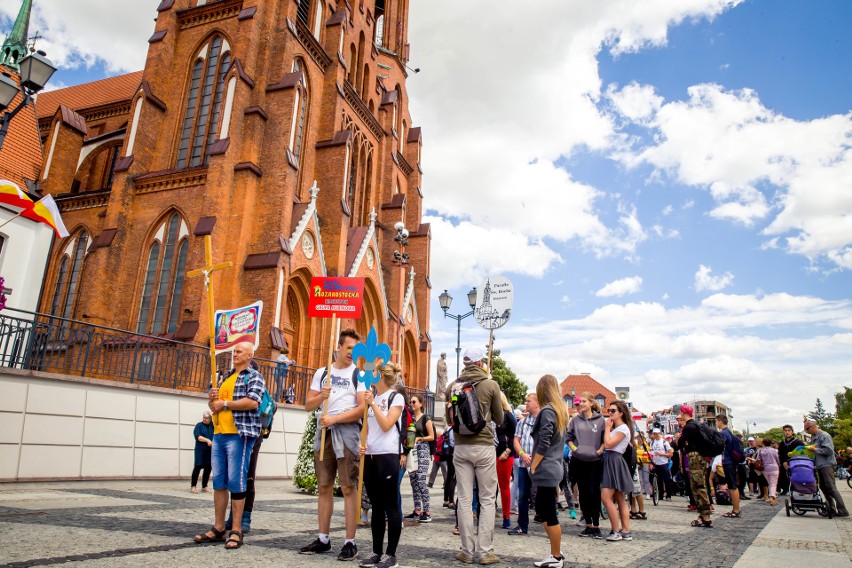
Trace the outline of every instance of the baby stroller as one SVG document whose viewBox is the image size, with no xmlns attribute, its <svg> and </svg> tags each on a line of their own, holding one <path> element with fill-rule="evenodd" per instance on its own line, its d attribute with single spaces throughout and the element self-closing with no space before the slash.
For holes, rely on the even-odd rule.
<svg viewBox="0 0 852 568">
<path fill-rule="evenodd" d="M 809 457 L 792 457 L 789 462 L 790 492 L 785 504 L 786 515 L 790 516 L 791 511 L 795 514 L 801 516 L 810 511 L 816 511 L 820 516 L 831 518 L 831 512 L 828 505 L 821 496 L 817 482 L 814 463 Z"/>
</svg>

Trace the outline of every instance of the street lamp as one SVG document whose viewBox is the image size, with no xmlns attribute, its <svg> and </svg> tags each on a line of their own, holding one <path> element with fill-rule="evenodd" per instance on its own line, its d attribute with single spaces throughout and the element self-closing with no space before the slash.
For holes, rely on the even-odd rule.
<svg viewBox="0 0 852 568">
<path fill-rule="evenodd" d="M 457 345 L 456 349 L 457 359 L 457 380 L 460 373 L 460 354 L 461 350 L 460 343 L 460 329 L 461 321 L 469 316 L 473 315 L 476 304 L 477 296 L 477 291 L 475 287 L 469 291 L 467 295 L 471 311 L 464 314 L 456 315 L 447 312 L 451 306 L 453 298 L 448 293 L 446 289 L 439 297 L 439 302 L 444 314 L 445 318 L 448 317 L 457 321 Z"/>
<path fill-rule="evenodd" d="M 16 114 L 32 101 L 33 96 L 44 88 L 56 69 L 46 57 L 42 50 L 28 55 L 19 62 L 20 88 L 8 74 L 4 73 L 0 76 L 0 111 L 7 109 L 19 92 L 24 96 L 20 104 L 12 110 L 4 112 L 0 126 L 0 149 L 2 149 L 3 143 L 8 130 L 9 124 Z"/>
</svg>

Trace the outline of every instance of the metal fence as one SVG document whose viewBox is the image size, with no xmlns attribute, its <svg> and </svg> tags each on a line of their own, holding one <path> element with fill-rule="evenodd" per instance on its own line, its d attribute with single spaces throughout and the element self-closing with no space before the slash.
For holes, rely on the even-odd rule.
<svg viewBox="0 0 852 568">
<path fill-rule="evenodd" d="M 208 347 L 145 334 L 141 334 L 49 315 L 7 308 L 0 315 L 0 367 L 33 370 L 185 390 L 204 392 L 210 387 L 210 356 Z M 315 372 L 313 368 L 295 365 L 286 366 L 275 361 L 255 357 L 255 361 L 266 382 L 267 388 L 277 401 L 303 406 Z M 434 410 L 434 394 L 426 390 L 410 388 L 409 395 L 418 394 L 425 399 L 427 412 L 431 415 Z M 217 355 L 216 364 L 219 373 L 227 372 L 231 365 L 229 353 Z"/>
</svg>

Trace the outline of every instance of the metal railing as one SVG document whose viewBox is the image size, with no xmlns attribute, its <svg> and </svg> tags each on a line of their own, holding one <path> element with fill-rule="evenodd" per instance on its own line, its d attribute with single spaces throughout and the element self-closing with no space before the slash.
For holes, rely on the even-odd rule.
<svg viewBox="0 0 852 568">
<path fill-rule="evenodd" d="M 210 354 L 207 346 L 177 341 L 166 337 L 142 334 L 49 315 L 7 308 L 0 315 L 0 367 L 25 369 L 192 391 L 205 392 L 210 386 Z M 284 365 L 276 361 L 254 357 L 270 393 L 277 401 L 303 406 L 316 369 L 297 365 Z M 423 395 L 429 415 L 434 411 L 434 393 L 422 389 L 408 388 L 408 395 Z M 224 373 L 231 367 L 230 354 L 223 353 L 216 356 L 217 371 Z"/>
</svg>

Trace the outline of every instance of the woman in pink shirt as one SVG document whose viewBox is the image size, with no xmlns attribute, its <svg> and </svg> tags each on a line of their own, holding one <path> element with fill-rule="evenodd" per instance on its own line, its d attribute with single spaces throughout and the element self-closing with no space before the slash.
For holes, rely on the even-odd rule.
<svg viewBox="0 0 852 568">
<path fill-rule="evenodd" d="M 777 485 L 779 477 L 780 467 L 780 462 L 777 449 L 772 447 L 772 440 L 765 438 L 762 441 L 763 447 L 759 448 L 757 454 L 757 458 L 763 462 L 763 474 L 767 481 L 769 493 L 769 503 L 773 506 L 777 505 Z"/>
</svg>

